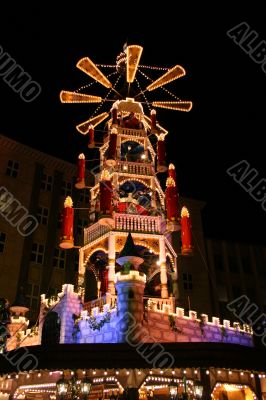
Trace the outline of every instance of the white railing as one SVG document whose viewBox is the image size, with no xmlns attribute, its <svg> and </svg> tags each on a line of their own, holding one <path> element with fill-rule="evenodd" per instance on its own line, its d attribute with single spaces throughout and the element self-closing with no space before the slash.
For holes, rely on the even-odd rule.
<svg viewBox="0 0 266 400">
<path fill-rule="evenodd" d="M 142 163 L 135 162 L 119 161 L 117 167 L 118 172 L 133 174 L 144 175 L 153 175 L 154 173 L 154 169 L 152 165 L 147 163 L 142 162 Z"/>
<path fill-rule="evenodd" d="M 115 230 L 126 231 L 142 232 L 153 233 L 161 233 L 161 217 L 159 216 L 133 215 L 135 214 L 123 214 L 115 213 L 114 216 L 115 225 Z"/>
<path fill-rule="evenodd" d="M 165 312 L 166 310 L 171 313 L 174 313 L 175 311 L 175 299 L 176 298 L 172 297 L 165 299 L 159 298 L 145 297 L 146 302 L 147 300 L 148 309 L 155 311 L 159 310 Z"/>
<path fill-rule="evenodd" d="M 147 136 L 146 131 L 143 129 L 131 129 L 123 127 L 117 127 L 118 134 L 124 136 L 129 136 L 135 138 L 143 138 Z M 107 133 L 104 137 L 103 141 L 105 145 L 109 140 L 109 136 Z"/>
<path fill-rule="evenodd" d="M 142 138 L 147 136 L 146 131 L 143 129 L 131 129 L 123 127 L 118 127 L 118 134 L 123 135 L 135 137 L 140 137 Z"/>
<path fill-rule="evenodd" d="M 84 243 L 85 245 L 92 242 L 105 234 L 110 231 L 110 228 L 108 226 L 102 225 L 97 222 L 98 223 L 96 223 L 89 227 L 84 229 Z"/>
<path fill-rule="evenodd" d="M 109 304 L 111 309 L 112 308 L 115 307 L 116 303 L 117 296 L 115 295 L 110 295 L 108 292 L 107 294 L 94 300 L 89 301 L 84 303 L 83 310 L 87 310 L 88 314 L 91 314 L 93 308 L 94 308 L 98 307 L 98 311 L 101 312 L 103 311 L 103 308 L 105 304 Z"/>
</svg>

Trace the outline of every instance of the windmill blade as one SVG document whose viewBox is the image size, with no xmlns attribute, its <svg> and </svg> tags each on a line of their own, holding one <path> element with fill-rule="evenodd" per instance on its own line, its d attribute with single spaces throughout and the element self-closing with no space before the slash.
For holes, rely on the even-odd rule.
<svg viewBox="0 0 266 400">
<path fill-rule="evenodd" d="M 78 61 L 76 65 L 77 67 L 95 80 L 100 83 L 107 88 L 111 88 L 112 84 L 108 79 L 98 68 L 88 57 L 85 57 Z"/>
<path fill-rule="evenodd" d="M 89 126 L 92 125 L 95 127 L 99 124 L 110 115 L 106 112 L 103 113 L 84 122 L 76 126 L 76 128 L 81 134 L 86 135 L 89 131 Z"/>
<path fill-rule="evenodd" d="M 149 85 L 147 86 L 146 90 L 151 91 L 170 82 L 179 78 L 185 75 L 187 73 L 186 72 L 182 66 L 178 65 L 176 65 L 156 80 Z"/>
<path fill-rule="evenodd" d="M 192 108 L 193 103 L 190 101 L 156 101 L 152 103 L 152 106 L 155 107 L 164 108 L 174 110 L 189 112 Z"/>
<path fill-rule="evenodd" d="M 127 64 L 127 81 L 128 83 L 132 83 L 134 81 L 135 75 L 136 74 L 140 59 L 143 49 L 141 46 L 135 45 L 129 45 L 131 46 L 127 46 L 126 50 Z"/>
<path fill-rule="evenodd" d="M 67 91 L 61 91 L 60 94 L 60 101 L 63 103 L 100 103 L 102 100 L 102 98 L 98 96 L 89 95 L 78 93 Z"/>
</svg>

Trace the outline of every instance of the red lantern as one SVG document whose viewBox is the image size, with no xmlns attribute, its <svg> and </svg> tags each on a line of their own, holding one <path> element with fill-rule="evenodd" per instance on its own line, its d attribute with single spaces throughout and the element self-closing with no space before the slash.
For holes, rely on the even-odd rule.
<svg viewBox="0 0 266 400">
<path fill-rule="evenodd" d="M 93 125 L 89 125 L 89 133 L 88 131 L 89 137 L 89 142 L 88 146 L 89 148 L 93 148 L 95 147 L 94 136 L 94 129 Z"/>
<path fill-rule="evenodd" d="M 112 109 L 111 112 L 112 110 L 112 125 L 118 125 L 117 110 L 118 108 L 116 104 L 115 104 Z"/>
<path fill-rule="evenodd" d="M 151 122 L 151 129 L 152 131 L 156 131 L 156 110 L 152 109 L 154 110 L 151 110 L 150 116 Z"/>
<path fill-rule="evenodd" d="M 175 182 L 172 177 L 168 177 L 166 183 L 166 203 L 167 219 L 170 221 L 177 221 L 178 217 L 178 196 Z"/>
<path fill-rule="evenodd" d="M 61 234 L 59 247 L 63 249 L 69 249 L 74 247 L 73 228 L 74 211 L 72 207 L 73 207 L 73 203 L 71 197 L 68 196 L 65 200 L 64 205 L 64 209 L 62 215 L 62 221 Z"/>
<path fill-rule="evenodd" d="M 191 227 L 192 229 L 191 222 L 189 212 L 187 208 L 186 207 L 182 207 L 181 214 L 181 236 L 182 246 L 181 251 L 182 255 L 189 255 L 193 252 L 192 237 L 192 232 Z"/>
<path fill-rule="evenodd" d="M 165 135 L 161 134 L 158 136 L 157 147 L 157 172 L 164 172 L 167 170 L 166 161 L 166 153 L 164 136 Z"/>
<path fill-rule="evenodd" d="M 84 189 L 85 187 L 85 156 L 82 152 L 78 157 L 77 176 L 77 181 L 75 185 L 76 188 L 79 189 Z"/>
<path fill-rule="evenodd" d="M 106 166 L 113 167 L 116 165 L 116 161 L 117 143 L 117 130 L 116 128 L 112 128 L 109 140 L 109 146 L 107 152 Z"/>
</svg>

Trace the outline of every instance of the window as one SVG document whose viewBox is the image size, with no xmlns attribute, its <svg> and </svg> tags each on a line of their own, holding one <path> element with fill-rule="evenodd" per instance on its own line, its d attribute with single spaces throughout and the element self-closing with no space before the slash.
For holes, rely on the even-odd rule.
<svg viewBox="0 0 266 400">
<path fill-rule="evenodd" d="M 192 290 L 193 286 L 192 281 L 192 275 L 188 273 L 183 273 L 183 286 L 185 290 Z"/>
<path fill-rule="evenodd" d="M 230 272 L 239 272 L 237 259 L 236 250 L 235 244 L 231 243 L 228 243 L 227 247 L 228 253 L 228 265 Z"/>
<path fill-rule="evenodd" d="M 90 200 L 90 195 L 88 190 L 86 189 L 85 189 L 81 191 L 80 194 L 79 200 L 82 202 L 88 203 Z"/>
<path fill-rule="evenodd" d="M 65 197 L 67 196 L 71 196 L 72 194 L 72 183 L 70 182 L 63 181 L 62 184 L 61 190 L 61 194 Z"/>
<path fill-rule="evenodd" d="M 3 253 L 4 251 L 6 240 L 6 234 L 2 232 L 0 232 L 0 253 Z"/>
<path fill-rule="evenodd" d="M 213 255 L 214 265 L 217 270 L 223 270 L 224 268 L 224 261 L 222 247 L 221 242 L 217 240 L 213 240 L 212 246 L 213 250 Z"/>
<path fill-rule="evenodd" d="M 232 272 L 238 273 L 238 265 L 236 257 L 234 256 L 229 255 L 228 258 L 228 262 L 229 270 Z"/>
<path fill-rule="evenodd" d="M 9 160 L 7 165 L 6 174 L 7 175 L 11 177 L 16 178 L 18 174 L 19 164 L 17 161 Z"/>
<path fill-rule="evenodd" d="M 83 232 L 84 228 L 88 226 L 88 220 L 80 219 L 78 219 L 77 230 L 78 234 L 81 234 L 79 235 L 83 234 Z"/>
<path fill-rule="evenodd" d="M 59 291 L 57 288 L 55 288 L 49 287 L 47 294 L 47 297 L 56 296 L 57 296 L 57 295 Z"/>
<path fill-rule="evenodd" d="M 26 292 L 26 296 L 27 304 L 30 310 L 30 314 L 33 314 L 37 312 L 38 311 L 39 303 L 39 298 L 40 286 L 32 283 L 28 283 L 27 286 Z"/>
<path fill-rule="evenodd" d="M 221 254 L 215 254 L 213 255 L 214 263 L 216 269 L 221 271 L 224 270 L 224 266 L 223 255 Z"/>
<path fill-rule="evenodd" d="M 241 259 L 242 267 L 244 272 L 248 274 L 252 273 L 251 265 L 251 261 L 249 255 L 245 256 L 242 256 Z"/>
<path fill-rule="evenodd" d="M 40 224 L 47 225 L 48 221 L 48 216 L 49 212 L 48 208 L 40 206 L 39 206 L 37 210 L 37 219 Z"/>
<path fill-rule="evenodd" d="M 257 269 L 260 275 L 265 275 L 266 273 L 266 259 L 264 259 L 263 248 L 264 247 L 258 246 L 257 246 L 253 248 L 254 252 L 254 253 L 256 264 Z"/>
<path fill-rule="evenodd" d="M 45 174 L 44 173 L 42 178 L 41 185 L 41 189 L 48 191 L 51 191 L 52 190 L 53 178 L 52 176 Z"/>
<path fill-rule="evenodd" d="M 43 263 L 44 249 L 44 245 L 36 243 L 33 243 L 32 248 L 31 257 L 31 261 L 36 263 L 41 264 Z"/>
<path fill-rule="evenodd" d="M 54 251 L 53 263 L 53 267 L 64 269 L 65 267 L 65 266 L 66 256 L 65 258 L 66 252 L 64 250 L 56 249 Z"/>
</svg>

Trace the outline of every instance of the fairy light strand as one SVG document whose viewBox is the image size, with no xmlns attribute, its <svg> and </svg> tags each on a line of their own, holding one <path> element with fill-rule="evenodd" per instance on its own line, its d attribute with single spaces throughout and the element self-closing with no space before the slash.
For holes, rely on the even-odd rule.
<svg viewBox="0 0 266 400">
<path fill-rule="evenodd" d="M 72 92 L 79 93 L 81 90 L 86 89 L 90 87 L 94 84 L 98 83 L 97 81 L 93 81 L 88 84 L 83 86 L 82 86 Z M 112 75 L 116 74 L 116 70 L 115 72 L 113 72 L 107 75 L 107 78 L 111 77 Z"/>
<path fill-rule="evenodd" d="M 148 100 L 145 95 L 145 94 L 142 89 L 139 82 L 135 76 L 135 80 L 137 84 L 141 94 L 142 95 L 149 110 L 150 111 L 151 111 L 151 107 L 149 102 L 148 101 Z"/>
<path fill-rule="evenodd" d="M 162 87 L 157 88 L 162 90 L 177 100 L 181 100 L 180 98 L 175 95 L 167 89 L 166 88 L 161 86 Z M 139 70 L 139 71 L 147 80 L 152 81 L 153 81 L 152 78 L 151 78 L 144 73 L 144 72 Z"/>
<path fill-rule="evenodd" d="M 99 105 L 95 110 L 91 116 L 90 118 L 92 118 L 101 108 L 109 96 L 111 92 L 112 92 L 114 88 L 115 89 L 121 77 L 120 75 L 119 75 L 115 83 L 112 88 L 110 88 L 107 94 L 100 104 Z M 117 74 L 117 72 L 113 72 L 115 73 L 111 73 L 113 74 Z"/>
<path fill-rule="evenodd" d="M 143 65 L 139 65 L 139 68 L 141 68 L 153 70 L 166 71 L 170 69 L 167 67 L 163 67 L 151 66 Z"/>
</svg>

